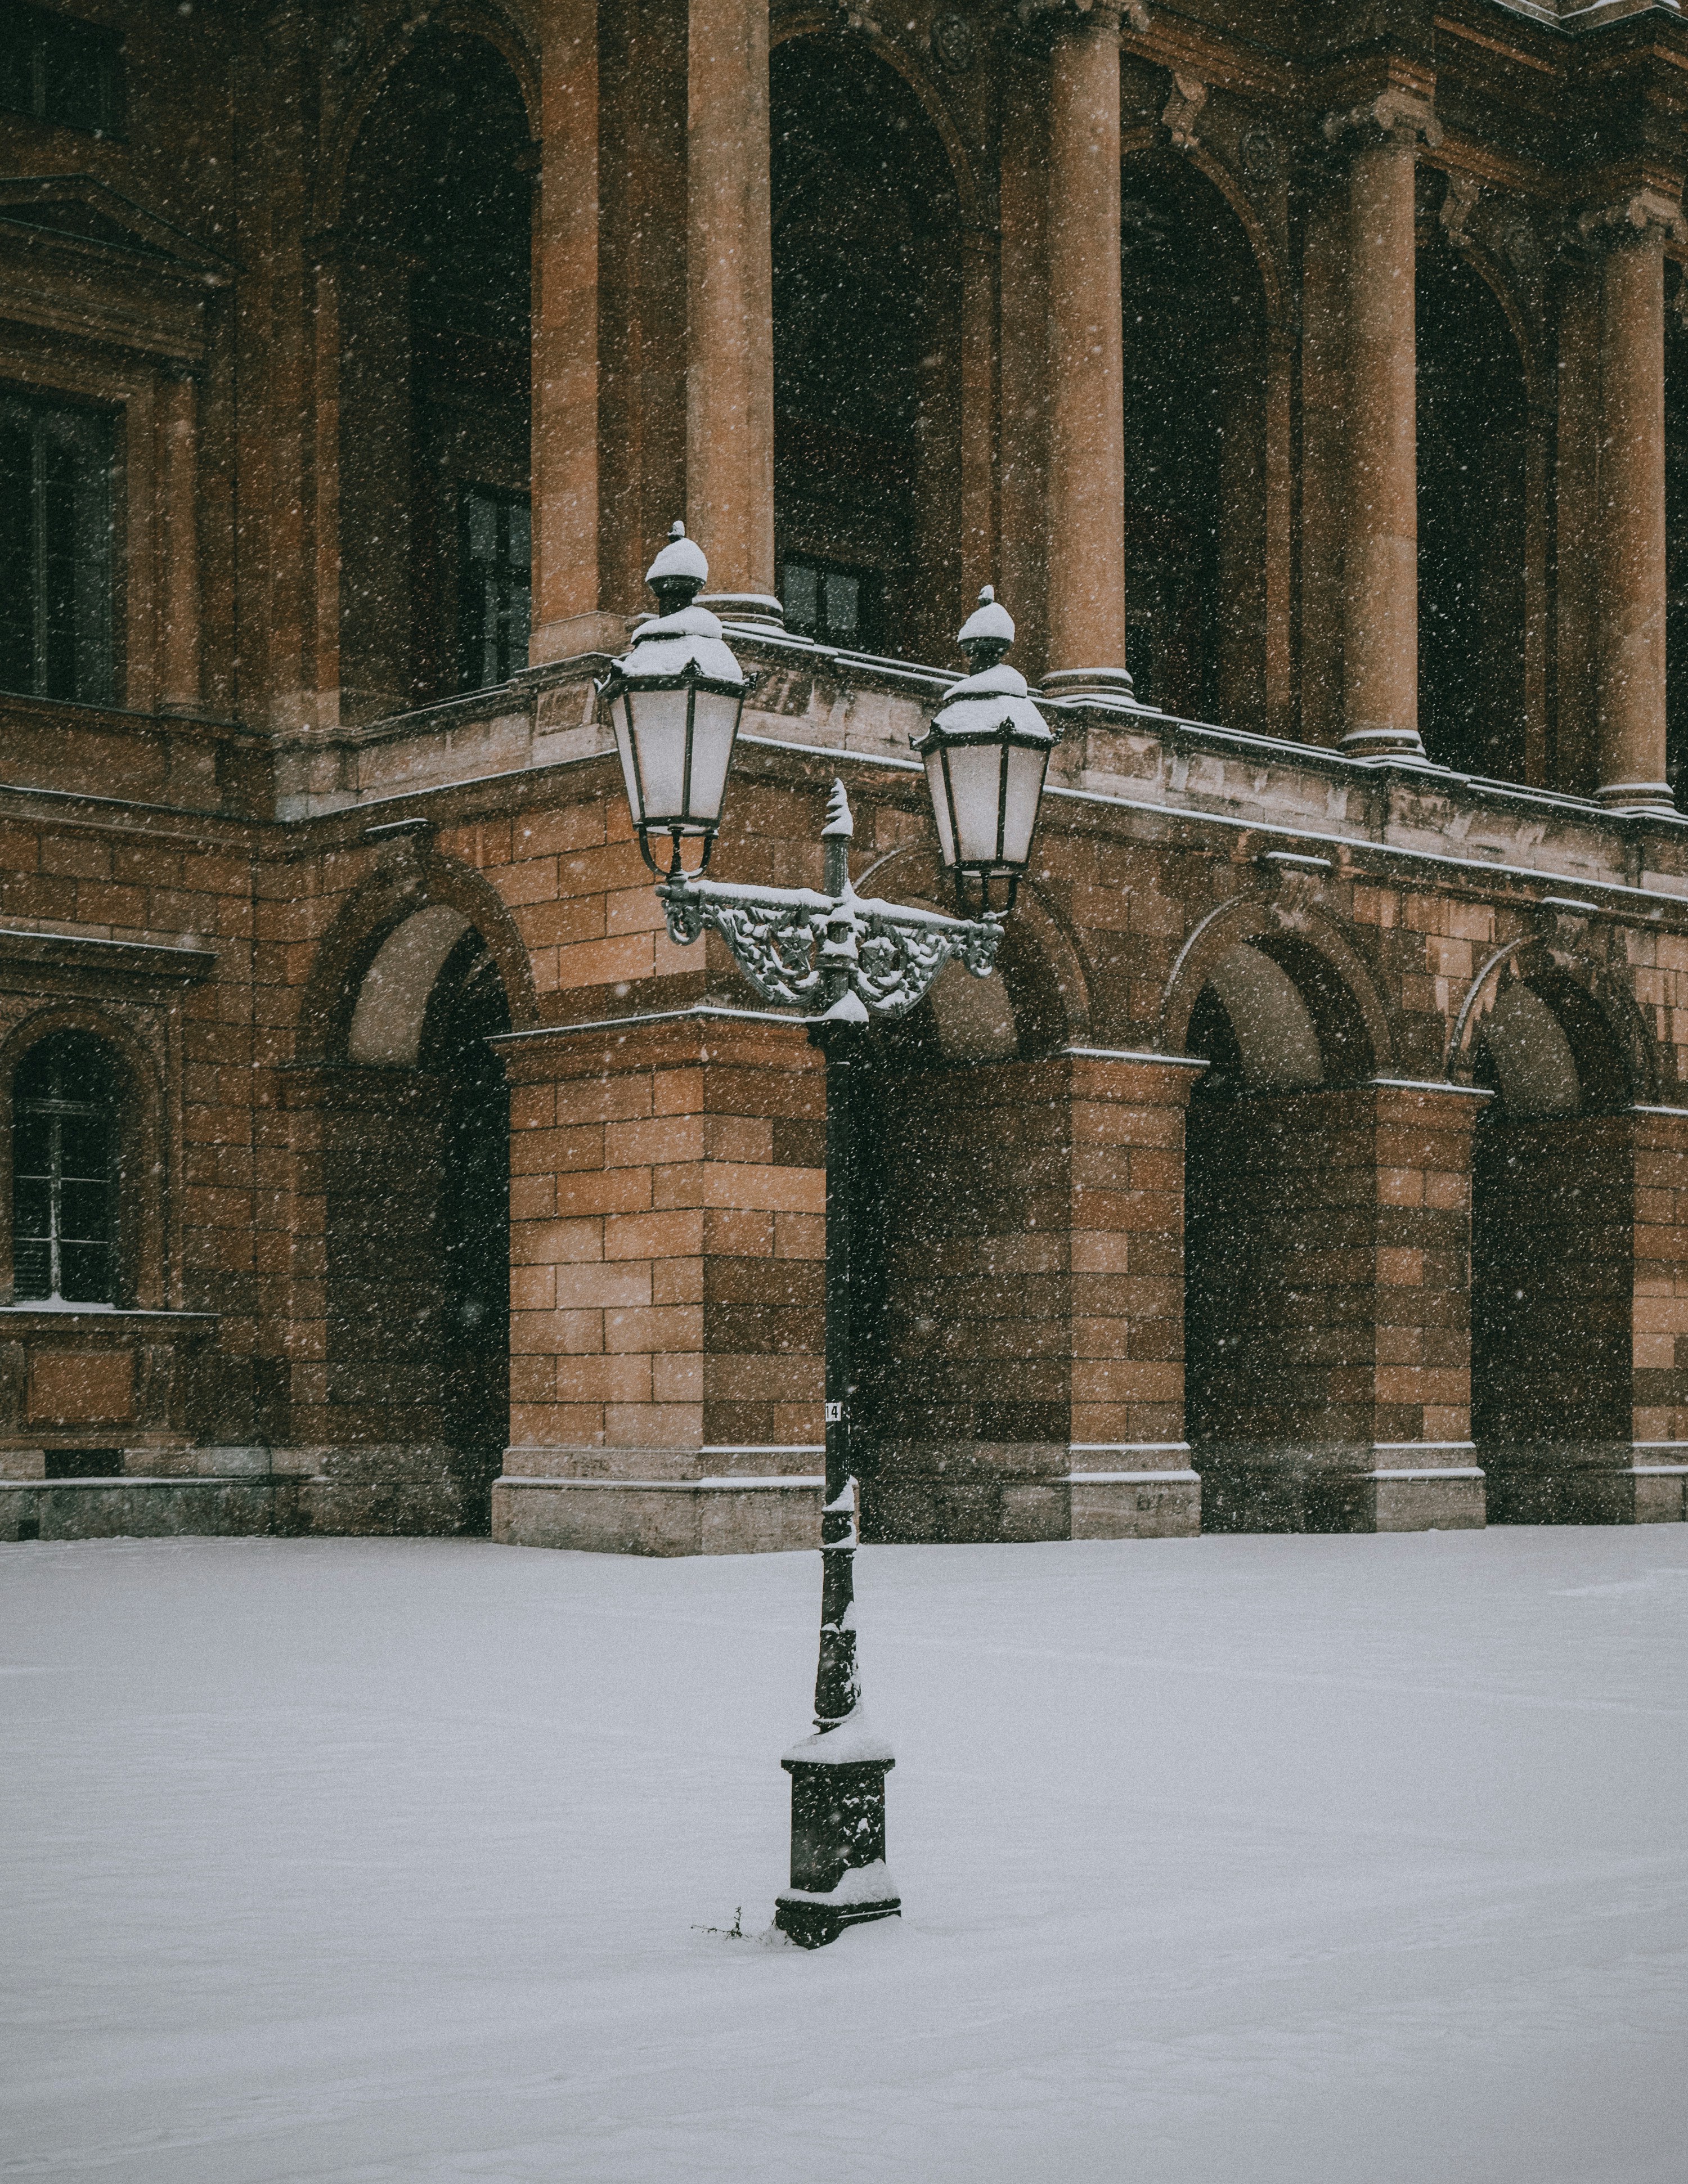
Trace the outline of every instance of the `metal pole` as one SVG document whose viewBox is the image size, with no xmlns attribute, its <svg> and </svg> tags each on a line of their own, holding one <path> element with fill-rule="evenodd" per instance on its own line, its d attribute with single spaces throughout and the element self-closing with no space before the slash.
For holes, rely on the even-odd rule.
<svg viewBox="0 0 1688 2184">
<path fill-rule="evenodd" d="M 816 1027 L 816 1036 L 827 1060 L 825 1287 L 825 1497 L 822 1527 L 822 1595 L 816 1698 L 816 1728 L 827 1730 L 852 1713 L 860 1699 L 852 1617 L 855 1522 L 851 1446 L 853 1387 L 852 1264 L 855 1244 L 856 1152 L 855 1108 L 865 1025 L 833 1021 Z"/>
<path fill-rule="evenodd" d="M 826 1061 L 825 1484 L 822 1540 L 822 1591 L 816 1691 L 816 1734 L 783 1758 L 792 1780 L 791 1881 L 776 1904 L 776 1925 L 803 1947 L 823 1947 L 848 1925 L 898 1914 L 901 1905 L 885 1868 L 885 1777 L 894 1758 L 860 1721 L 853 1613 L 854 1502 L 852 1290 L 858 1206 L 858 1117 L 869 1016 L 851 983 L 857 964 L 857 924 L 847 864 L 852 822 L 842 784 L 834 784 L 825 830 L 825 889 L 834 903 L 821 956 L 821 1008 L 811 1031 Z"/>
</svg>

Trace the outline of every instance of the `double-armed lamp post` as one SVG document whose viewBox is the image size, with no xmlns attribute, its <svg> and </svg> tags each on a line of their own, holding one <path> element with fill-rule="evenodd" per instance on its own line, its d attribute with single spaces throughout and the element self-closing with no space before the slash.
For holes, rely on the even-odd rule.
<svg viewBox="0 0 1688 2184">
<path fill-rule="evenodd" d="M 852 820 L 843 783 L 835 782 L 827 806 L 822 889 L 750 887 L 705 877 L 721 817 L 733 748 L 750 682 L 726 644 L 720 620 L 694 602 L 709 574 L 703 553 L 678 523 L 646 576 L 660 611 L 641 625 L 604 685 L 632 818 L 674 940 L 687 944 L 716 930 L 759 995 L 804 1014 L 826 1059 L 825 1491 L 822 1519 L 822 1595 L 814 1733 L 783 1757 L 792 1780 L 791 1881 L 777 1903 L 776 1925 L 801 1946 L 822 1947 L 850 1925 L 897 1914 L 901 1904 L 886 1866 L 884 1778 L 894 1758 L 862 1718 L 852 1602 L 855 1478 L 851 1458 L 851 1315 L 858 1112 L 866 1028 L 912 1010 L 950 961 L 989 976 L 1029 851 L 1055 733 L 1028 697 L 1023 677 L 1005 664 L 1015 626 L 988 588 L 958 638 L 971 667 L 913 745 L 924 764 L 943 861 L 953 876 L 959 916 L 856 896 L 848 872 Z"/>
</svg>

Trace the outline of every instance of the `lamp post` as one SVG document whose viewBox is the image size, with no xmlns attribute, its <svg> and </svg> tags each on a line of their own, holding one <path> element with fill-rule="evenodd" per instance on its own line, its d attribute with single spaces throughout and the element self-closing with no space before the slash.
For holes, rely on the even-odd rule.
<svg viewBox="0 0 1688 2184">
<path fill-rule="evenodd" d="M 688 944 L 714 929 L 762 999 L 802 1012 L 826 1060 L 825 1490 L 822 1518 L 822 1596 L 813 1733 L 782 1758 L 792 1778 L 791 1885 L 777 1900 L 776 1925 L 804 1947 L 822 1947 L 848 1925 L 899 1914 L 901 1903 L 885 1865 L 885 1776 L 895 1760 L 862 1716 L 853 1616 L 855 1481 L 851 1451 L 851 1284 L 855 1241 L 857 1128 L 866 1033 L 872 1020 L 905 1015 L 952 960 L 980 978 L 989 975 L 1029 849 L 1055 734 L 1028 697 L 1023 677 L 1004 663 L 1015 627 L 988 588 L 958 638 L 972 672 L 954 687 L 914 747 L 923 760 L 944 861 L 953 875 L 959 916 L 856 895 L 848 870 L 853 820 L 841 781 L 827 799 L 822 889 L 749 887 L 705 878 L 749 682 L 726 644 L 719 620 L 694 602 L 708 576 L 705 557 L 678 523 L 646 577 L 662 611 L 643 624 L 604 683 L 633 821 L 674 940 Z M 682 862 L 688 840 L 699 844 L 696 866 Z M 666 838 L 666 870 L 651 851 Z"/>
</svg>

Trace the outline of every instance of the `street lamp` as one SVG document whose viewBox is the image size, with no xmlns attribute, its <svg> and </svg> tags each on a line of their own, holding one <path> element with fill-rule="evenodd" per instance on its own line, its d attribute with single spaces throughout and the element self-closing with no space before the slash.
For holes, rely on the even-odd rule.
<svg viewBox="0 0 1688 2184">
<path fill-rule="evenodd" d="M 714 616 L 692 603 L 708 577 L 705 557 L 677 523 L 647 577 L 663 612 L 642 626 L 604 682 L 633 820 L 674 941 L 687 944 L 715 930 L 761 998 L 802 1011 L 826 1060 L 825 1491 L 822 1514 L 822 1596 L 813 1733 L 782 1758 L 792 1778 L 791 1884 L 777 1898 L 775 1925 L 802 1947 L 822 1947 L 849 1925 L 899 1914 L 901 1903 L 885 1865 L 885 1779 L 894 1757 L 862 1718 L 853 1614 L 855 1479 L 851 1457 L 851 1284 L 856 1237 L 857 1124 L 870 1022 L 907 1014 L 952 960 L 981 978 L 989 975 L 1029 849 L 1054 735 L 1027 695 L 1023 678 L 1003 664 L 1015 627 L 988 588 L 959 638 L 973 672 L 956 684 L 916 746 L 924 759 L 944 864 L 953 870 L 959 907 L 975 889 L 981 915 L 970 918 L 856 895 L 848 872 L 853 822 L 843 783 L 833 782 L 824 827 L 822 889 L 741 886 L 702 875 L 721 821 L 731 754 L 749 688 Z M 681 843 L 699 837 L 703 858 L 695 872 L 682 866 Z M 671 860 L 665 873 L 650 851 L 649 836 L 668 837 Z M 993 884 L 1006 889 L 1002 911 L 989 906 Z"/>
<path fill-rule="evenodd" d="M 605 689 L 630 807 L 646 864 L 660 875 L 649 843 L 653 834 L 670 837 L 670 877 L 682 871 L 682 840 L 700 838 L 699 872 L 707 867 L 721 817 L 727 775 L 745 698 L 752 686 L 724 642 L 720 620 L 692 603 L 708 575 L 705 557 L 677 521 L 645 577 L 660 610 L 636 630 L 632 651 L 617 660 Z"/>
<path fill-rule="evenodd" d="M 1005 909 L 1011 908 L 1027 862 L 1055 734 L 1029 698 L 1024 677 L 1003 663 L 1015 638 L 1014 622 L 986 586 L 976 610 L 959 632 L 958 644 L 973 671 L 954 688 L 914 749 L 923 760 L 944 863 L 953 871 L 958 909 L 966 910 L 969 889 L 977 888 L 980 911 L 990 909 L 993 881 L 1006 882 Z"/>
</svg>

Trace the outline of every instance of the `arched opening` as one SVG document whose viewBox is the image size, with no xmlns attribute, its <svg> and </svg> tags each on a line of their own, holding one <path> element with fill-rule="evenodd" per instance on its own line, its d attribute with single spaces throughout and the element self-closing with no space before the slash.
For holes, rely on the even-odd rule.
<svg viewBox="0 0 1688 2184">
<path fill-rule="evenodd" d="M 861 1111 L 859 1311 L 854 1330 L 858 1377 L 864 1537 L 879 1540 L 953 1542 L 1042 1535 L 1016 1506 L 1028 1479 L 1065 1468 L 1070 1403 L 1061 1324 L 1067 1306 L 1064 1229 L 1056 1209 L 1065 1201 L 1070 1154 L 1063 1115 L 1040 1062 L 1058 1038 L 1059 1004 L 1040 953 L 1022 928 L 990 977 L 982 981 L 952 964 L 911 1016 L 880 1032 Z"/>
<path fill-rule="evenodd" d="M 846 649 L 919 659 L 946 659 L 960 566 L 960 276 L 957 195 L 943 142 L 911 88 L 859 42 L 805 35 L 778 44 L 771 63 L 774 338 L 776 552 L 788 627 Z"/>
<path fill-rule="evenodd" d="M 64 1029 L 51 1033 L 31 1046 L 16 1067 L 12 1084 L 12 1256 L 14 1301 L 115 1306 L 128 1300 L 134 1240 L 125 1235 L 124 1112 L 125 1070 L 112 1047 L 87 1031 Z"/>
<path fill-rule="evenodd" d="M 1487 777 L 1517 781 L 1524 778 L 1527 391 L 1523 360 L 1507 316 L 1490 285 L 1450 245 L 1440 241 L 1420 249 L 1418 260 L 1418 499 L 1419 595 L 1419 722 L 1427 750 L 1435 762 Z"/>
<path fill-rule="evenodd" d="M 350 1068 L 336 1073 L 334 1111 L 328 1123 L 325 1252 L 328 1435 L 337 1442 L 395 1451 L 393 1485 L 352 1529 L 488 1529 L 491 1489 L 507 1439 L 509 1392 L 509 1096 L 502 1064 L 487 1040 L 510 1029 L 507 995 L 485 940 L 459 910 L 437 902 L 414 912 L 380 939 L 352 1000 L 346 1041 Z"/>
<path fill-rule="evenodd" d="M 1329 957 L 1302 938 L 1270 930 L 1237 941 L 1214 961 L 1189 1016 L 1185 1049 L 1210 1064 L 1196 1086 L 1186 1121 L 1184 1301 L 1186 1435 L 1202 1480 L 1204 1529 L 1312 1531 L 1348 1527 L 1340 1474 L 1351 1451 L 1370 1446 L 1373 1419 L 1354 1368 L 1370 1358 L 1376 1215 L 1375 1155 L 1369 1143 L 1372 1101 L 1362 1087 L 1377 1062 L 1361 1006 Z"/>
<path fill-rule="evenodd" d="M 1472 1227 L 1473 1434 L 1487 1482 L 1490 1523 L 1614 1522 L 1625 1514 L 1616 1472 L 1631 1463 L 1634 1163 L 1631 1134 L 1620 1112 L 1631 1096 L 1627 1066 L 1602 1011 L 1586 993 L 1561 972 L 1548 971 L 1503 983 L 1478 1038 L 1474 1080 L 1492 1092 L 1474 1146 Z"/>
<path fill-rule="evenodd" d="M 1126 415 L 1128 661 L 1140 699 L 1173 712 L 1256 730 L 1265 727 L 1265 300 L 1261 277 L 1243 227 L 1217 189 L 1185 161 L 1161 156 L 1128 161 L 1123 176 L 1122 236 Z"/>
<path fill-rule="evenodd" d="M 341 648 L 343 717 L 355 724 L 460 690 L 496 685 L 528 661 L 529 571 L 531 195 L 528 125 L 521 91 L 507 62 L 484 40 L 443 31 L 423 36 L 382 88 L 361 131 L 348 168 L 339 243 Z"/>
</svg>

